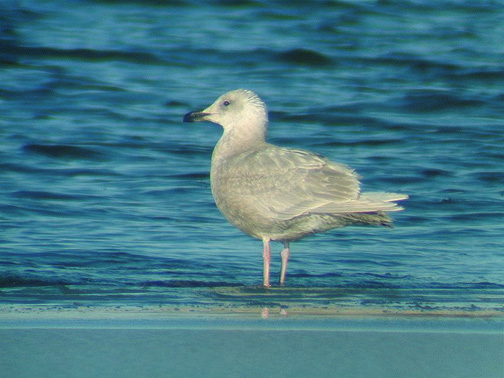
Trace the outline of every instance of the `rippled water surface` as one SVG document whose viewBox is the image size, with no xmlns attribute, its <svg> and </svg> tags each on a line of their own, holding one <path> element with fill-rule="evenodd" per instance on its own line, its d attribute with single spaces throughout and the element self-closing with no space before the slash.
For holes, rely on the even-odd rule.
<svg viewBox="0 0 504 378">
<path fill-rule="evenodd" d="M 196 1 L 20 1 L 2 1 L 0 17 L 0 303 L 7 305 L 156 305 L 225 308 L 272 306 L 314 308 L 352 308 L 424 311 L 504 311 L 503 257 L 504 253 L 504 30 L 502 1 L 304 2 L 248 1 L 207 3 Z M 394 230 L 350 227 L 321 234 L 293 243 L 287 287 L 266 290 L 258 286 L 262 279 L 262 245 L 227 224 L 212 202 L 208 176 L 211 153 L 221 131 L 213 124 L 185 124 L 180 121 L 187 111 L 203 109 L 223 92 L 241 87 L 256 91 L 270 106 L 270 141 L 284 146 L 310 149 L 353 167 L 362 175 L 363 190 L 409 193 L 404 212 L 394 214 Z M 279 257 L 275 255 L 273 272 L 279 269 Z"/>
</svg>

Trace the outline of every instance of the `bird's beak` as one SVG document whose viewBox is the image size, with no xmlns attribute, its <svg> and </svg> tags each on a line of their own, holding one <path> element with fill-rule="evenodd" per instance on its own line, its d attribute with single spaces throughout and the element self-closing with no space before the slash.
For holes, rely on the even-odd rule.
<svg viewBox="0 0 504 378">
<path fill-rule="evenodd" d="M 186 114 L 183 119 L 183 122 L 196 122 L 208 120 L 207 117 L 211 115 L 212 114 L 207 112 L 201 111 L 195 111 Z"/>
</svg>

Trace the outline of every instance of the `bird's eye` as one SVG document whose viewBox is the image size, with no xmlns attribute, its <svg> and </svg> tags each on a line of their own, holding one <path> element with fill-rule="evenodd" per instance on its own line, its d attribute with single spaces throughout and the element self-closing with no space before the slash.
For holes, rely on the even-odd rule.
<svg viewBox="0 0 504 378">
<path fill-rule="evenodd" d="M 230 105 L 230 101 L 227 100 L 223 102 L 223 105 L 227 107 L 228 106 Z"/>
</svg>

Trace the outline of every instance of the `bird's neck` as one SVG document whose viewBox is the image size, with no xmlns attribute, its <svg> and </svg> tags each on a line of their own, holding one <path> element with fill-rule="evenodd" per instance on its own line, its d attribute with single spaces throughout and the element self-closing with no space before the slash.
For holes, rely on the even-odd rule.
<svg viewBox="0 0 504 378">
<path fill-rule="evenodd" d="M 225 131 L 215 147 L 212 158 L 212 164 L 219 164 L 238 154 L 242 153 L 265 143 L 266 143 L 266 124 L 265 127 L 261 129 L 255 128 L 233 128 Z"/>
</svg>

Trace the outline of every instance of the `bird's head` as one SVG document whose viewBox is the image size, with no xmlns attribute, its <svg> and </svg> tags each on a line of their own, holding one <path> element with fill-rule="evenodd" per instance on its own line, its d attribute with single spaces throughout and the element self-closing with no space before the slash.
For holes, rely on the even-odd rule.
<svg viewBox="0 0 504 378">
<path fill-rule="evenodd" d="M 266 105 L 255 93 L 249 90 L 242 89 L 238 89 L 226 93 L 222 95 L 211 105 L 202 111 L 197 111 L 188 113 L 184 116 L 183 121 L 188 122 L 209 121 L 221 125 L 225 132 L 236 131 L 247 133 L 258 133 L 265 136 L 268 123 L 268 117 Z"/>
</svg>

